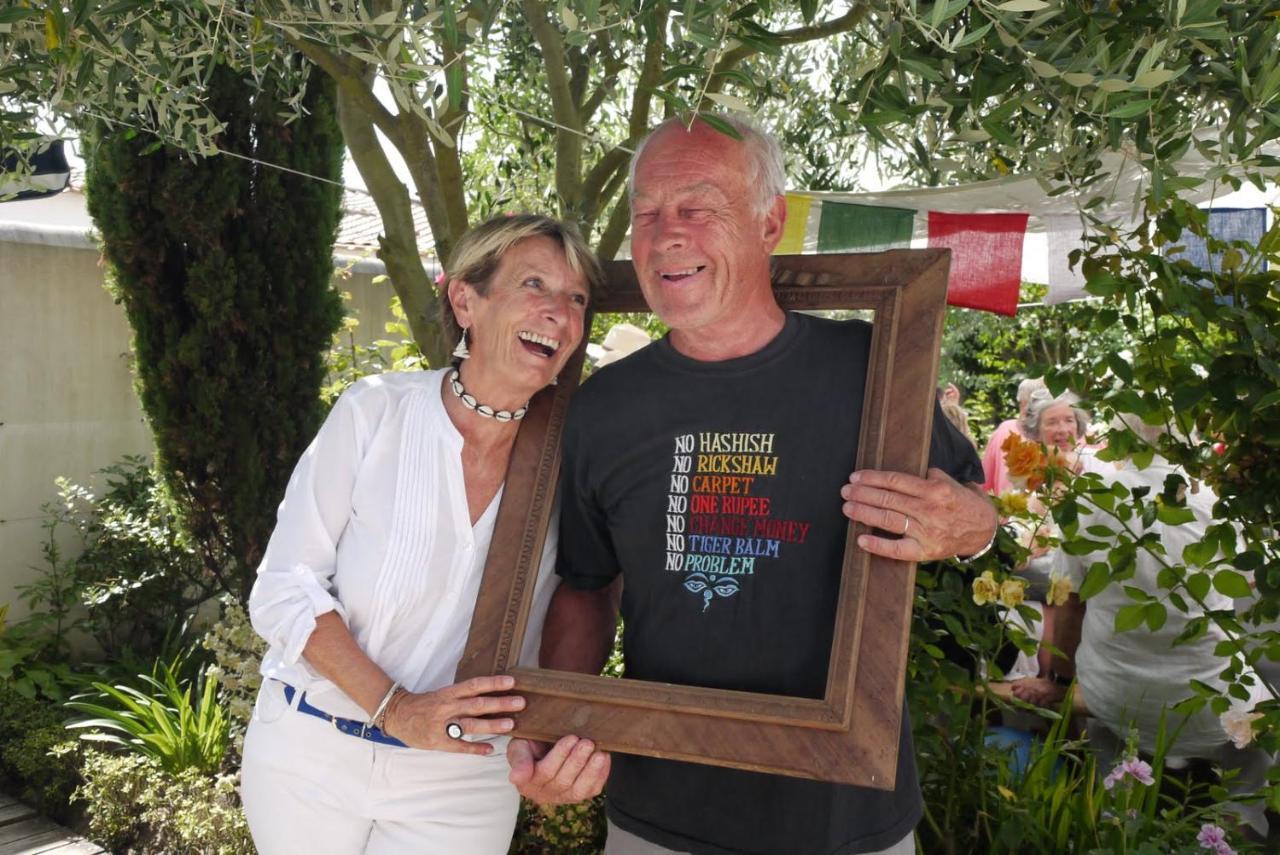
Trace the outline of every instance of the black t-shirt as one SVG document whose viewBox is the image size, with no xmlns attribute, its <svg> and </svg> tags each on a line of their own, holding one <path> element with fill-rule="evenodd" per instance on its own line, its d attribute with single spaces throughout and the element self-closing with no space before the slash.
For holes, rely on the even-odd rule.
<svg viewBox="0 0 1280 855">
<path fill-rule="evenodd" d="M 566 430 L 559 573 L 574 588 L 599 589 L 623 572 L 624 661 L 628 678 L 805 697 L 822 697 L 825 686 L 846 529 L 839 491 L 855 464 L 871 335 L 870 325 L 789 314 L 783 330 L 764 349 L 745 357 L 710 363 L 687 359 L 664 339 L 599 372 L 574 397 Z M 897 791 L 889 792 L 628 755 L 615 755 L 608 791 L 610 816 L 618 825 L 660 845 L 696 853 L 848 853 L 885 848 L 910 832 L 922 811 L 905 712 L 900 742 Z M 935 412 L 930 461 L 961 481 L 982 481 L 981 463 L 971 445 Z"/>
</svg>

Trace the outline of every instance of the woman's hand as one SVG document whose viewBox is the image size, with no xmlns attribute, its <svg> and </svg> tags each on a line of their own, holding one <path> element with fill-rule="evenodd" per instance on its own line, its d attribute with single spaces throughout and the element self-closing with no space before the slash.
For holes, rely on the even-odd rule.
<svg viewBox="0 0 1280 855">
<path fill-rule="evenodd" d="M 514 720 L 508 717 L 481 718 L 495 714 L 515 712 L 524 708 L 525 700 L 519 696 L 495 696 L 491 693 L 510 691 L 516 683 L 513 677 L 506 675 L 474 678 L 431 692 L 417 694 L 406 692 L 396 695 L 389 704 L 384 721 L 384 732 L 411 747 L 483 755 L 493 752 L 492 744 L 449 737 L 446 729 L 450 723 L 461 725 L 463 735 L 486 735 L 507 733 L 514 728 Z"/>
</svg>

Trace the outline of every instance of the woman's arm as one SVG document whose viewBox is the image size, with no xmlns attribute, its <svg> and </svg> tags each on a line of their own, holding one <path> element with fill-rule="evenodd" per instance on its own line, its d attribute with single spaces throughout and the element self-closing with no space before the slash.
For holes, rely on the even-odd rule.
<svg viewBox="0 0 1280 855">
<path fill-rule="evenodd" d="M 514 678 L 507 676 L 474 678 L 433 692 L 420 693 L 402 692 L 394 696 L 386 710 L 383 731 L 412 747 L 484 755 L 492 752 L 494 747 L 484 742 L 475 743 L 449 737 L 446 732 L 447 725 L 456 721 L 467 735 L 505 734 L 515 726 L 512 718 L 479 718 L 499 713 L 515 712 L 525 707 L 523 698 L 516 696 L 492 696 L 492 692 L 505 692 L 514 687 Z M 317 617 L 315 628 L 304 647 L 303 656 L 313 669 L 336 685 L 372 716 L 394 682 L 363 651 L 337 613 L 329 612 Z"/>
</svg>

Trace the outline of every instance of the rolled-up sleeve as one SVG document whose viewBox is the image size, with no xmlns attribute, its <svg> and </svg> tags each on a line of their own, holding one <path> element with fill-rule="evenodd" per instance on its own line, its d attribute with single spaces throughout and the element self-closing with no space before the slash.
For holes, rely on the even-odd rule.
<svg viewBox="0 0 1280 855">
<path fill-rule="evenodd" d="M 357 399 L 370 391 L 359 383 L 339 397 L 320 430 L 295 467 L 278 510 L 276 526 L 267 547 L 249 601 L 249 615 L 253 626 L 288 667 L 298 662 L 320 615 L 334 610 L 346 621 L 343 605 L 334 597 L 332 581 L 336 568 L 337 544 L 351 516 L 353 487 L 369 432 Z"/>
</svg>

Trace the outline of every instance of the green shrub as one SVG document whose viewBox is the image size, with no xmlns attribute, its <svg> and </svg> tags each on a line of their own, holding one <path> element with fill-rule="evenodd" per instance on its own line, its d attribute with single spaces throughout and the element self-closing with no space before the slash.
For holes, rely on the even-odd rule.
<svg viewBox="0 0 1280 855">
<path fill-rule="evenodd" d="M 589 801 L 552 808 L 541 808 L 522 798 L 516 830 L 510 850 L 510 855 L 593 855 L 603 851 L 606 829 L 604 795 Z"/>
<path fill-rule="evenodd" d="M 197 852 L 224 855 L 255 852 L 238 799 L 239 774 L 210 776 L 191 769 L 172 776 L 154 760 L 137 754 L 89 750 L 85 759 L 84 782 L 77 795 L 86 801 L 90 837 L 113 851 L 129 850 L 140 855 L 147 853 Z"/>
<path fill-rule="evenodd" d="M 45 701 L 27 698 L 10 687 L 0 685 L 0 790 L 18 798 L 44 813 L 59 819 L 66 818 L 72 794 L 80 782 L 79 770 L 81 753 L 78 741 L 66 734 L 60 707 Z"/>
<path fill-rule="evenodd" d="M 214 656 L 214 664 L 207 673 L 216 677 L 220 691 L 220 705 L 225 709 L 230 731 L 230 748 L 236 758 L 240 756 L 244 737 L 261 683 L 260 664 L 266 649 L 266 643 L 253 629 L 244 608 L 232 598 L 224 596 L 222 618 L 212 626 L 200 642 L 202 647 Z"/>
<path fill-rule="evenodd" d="M 182 668 L 181 659 L 172 663 L 158 663 L 159 676 L 138 675 L 139 686 L 92 683 L 98 695 L 86 694 L 67 702 L 66 706 L 95 717 L 74 721 L 67 727 L 87 730 L 83 739 L 119 745 L 156 761 L 166 772 L 177 774 L 191 768 L 210 774 L 219 770 L 225 757 L 228 740 L 228 721 L 219 703 L 217 676 L 203 668 L 195 680 L 181 680 L 178 675 Z"/>
<path fill-rule="evenodd" d="M 153 468 L 140 456 L 128 456 L 98 471 L 94 479 L 104 481 L 99 492 L 58 478 L 58 500 L 44 505 L 51 542 L 45 548 L 46 578 L 63 577 L 75 627 L 92 635 L 108 661 L 130 656 L 148 661 L 161 653 L 172 626 L 180 625 L 216 591 L 216 582 L 179 530 L 172 512 L 168 509 Z M 77 536 L 79 549 L 74 557 L 62 558 L 53 542 L 53 532 L 67 527 Z"/>
</svg>

